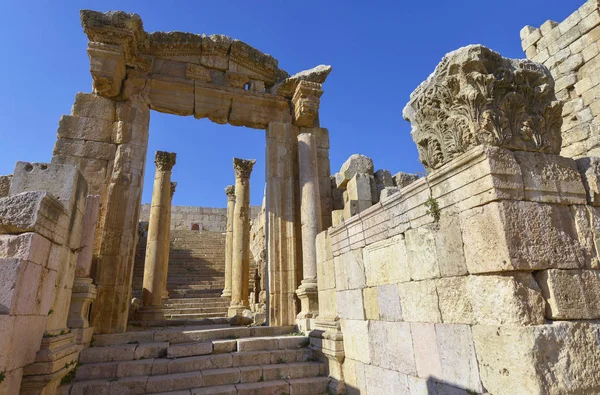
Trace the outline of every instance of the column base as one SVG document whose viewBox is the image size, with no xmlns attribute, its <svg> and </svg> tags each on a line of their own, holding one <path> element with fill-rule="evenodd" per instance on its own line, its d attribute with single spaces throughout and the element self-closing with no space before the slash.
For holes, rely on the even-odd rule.
<svg viewBox="0 0 600 395">
<path fill-rule="evenodd" d="M 345 356 L 343 341 L 343 335 L 337 317 L 317 317 L 315 321 L 315 329 L 310 332 L 310 342 L 312 350 L 320 352 L 323 356 L 327 358 L 329 367 L 329 376 L 331 380 L 328 387 L 330 393 L 335 394 L 346 394 L 346 388 L 342 367 Z"/>
<path fill-rule="evenodd" d="M 143 306 L 138 309 L 135 316 L 136 320 L 143 321 L 154 321 L 165 320 L 163 308 L 159 306 Z"/>
<path fill-rule="evenodd" d="M 96 299 L 97 289 L 93 283 L 91 278 L 75 278 L 71 296 L 71 302 L 67 324 L 69 328 L 74 329 L 89 328 L 89 312 L 91 303 Z"/>
<path fill-rule="evenodd" d="M 223 290 L 222 294 L 221 295 L 222 298 L 230 298 L 231 296 L 231 290 Z"/>
<path fill-rule="evenodd" d="M 228 317 L 233 317 L 237 315 L 242 317 L 244 309 L 245 310 L 249 310 L 249 306 L 241 305 L 231 305 L 228 310 Z"/>
<path fill-rule="evenodd" d="M 307 332 L 315 328 L 315 319 L 318 314 L 318 289 L 316 279 L 311 279 L 309 280 L 303 280 L 296 293 L 301 302 L 301 312 L 297 315 L 296 320 L 298 326 L 301 331 Z"/>
<path fill-rule="evenodd" d="M 83 347 L 79 345 L 75 344 L 73 333 L 59 334 L 63 332 L 69 332 L 66 328 L 56 334 L 47 332 L 42 340 L 40 349 L 37 353 L 35 362 L 25 367 L 23 371 L 23 377 L 21 387 L 21 394 L 51 394 L 55 393 L 63 378 L 72 370 L 76 367 L 80 352 Z"/>
</svg>

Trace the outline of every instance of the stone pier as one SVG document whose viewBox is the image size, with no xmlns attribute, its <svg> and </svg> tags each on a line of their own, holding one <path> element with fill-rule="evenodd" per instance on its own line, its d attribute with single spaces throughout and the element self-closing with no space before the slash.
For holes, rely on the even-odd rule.
<svg viewBox="0 0 600 395">
<path fill-rule="evenodd" d="M 162 305 L 162 295 L 165 282 L 164 278 L 166 274 L 165 248 L 167 248 L 169 223 L 168 219 L 171 188 L 170 178 L 172 169 L 176 161 L 176 154 L 157 150 L 155 158 L 156 169 L 149 225 L 144 274 L 142 299 L 143 307 L 139 310 L 141 320 L 153 320 L 162 319 L 163 315 L 160 309 Z"/>
<path fill-rule="evenodd" d="M 301 223 L 303 270 L 303 278 L 300 286 L 296 292 L 301 301 L 301 312 L 297 315 L 299 328 L 305 332 L 315 327 L 311 323 L 318 314 L 318 299 L 316 253 L 315 239 L 321 228 L 321 214 L 317 157 L 317 146 L 315 136 L 310 133 L 300 133 L 298 137 L 298 156 L 300 172 L 299 173 L 301 193 Z"/>
<path fill-rule="evenodd" d="M 221 297 L 231 297 L 231 285 L 232 283 L 231 278 L 232 268 L 233 236 L 233 220 L 235 204 L 235 185 L 230 185 L 225 188 L 225 192 L 227 196 L 227 213 L 226 236 L 226 242 L 225 247 L 226 251 L 225 256 L 225 286 Z"/>
<path fill-rule="evenodd" d="M 250 229 L 249 218 L 249 201 L 250 191 L 249 184 L 251 172 L 256 161 L 234 158 L 234 169 L 236 178 L 235 189 L 235 194 L 236 198 L 233 219 L 233 229 L 231 281 L 231 303 L 228 314 L 230 316 L 241 314 L 243 310 L 248 308 L 249 304 L 249 262 L 250 256 L 249 233 Z"/>
</svg>

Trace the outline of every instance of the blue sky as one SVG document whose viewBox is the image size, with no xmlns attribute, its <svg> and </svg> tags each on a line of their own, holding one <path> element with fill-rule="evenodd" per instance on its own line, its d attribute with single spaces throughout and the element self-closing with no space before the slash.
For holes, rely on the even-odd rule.
<svg viewBox="0 0 600 395">
<path fill-rule="evenodd" d="M 330 131 L 332 172 L 337 171 L 348 155 L 359 153 L 372 157 L 376 168 L 410 172 L 422 171 L 410 133 L 410 125 L 400 116 L 410 94 L 433 70 L 445 53 L 468 44 L 481 43 L 508 57 L 524 57 L 520 44 L 519 31 L 525 25 L 539 26 L 548 19 L 561 21 L 583 4 L 583 0 L 503 0 L 355 1 L 155 1 L 52 1 L 3 1 L 3 22 L 0 26 L 0 35 L 3 39 L 3 60 L 0 65 L 0 174 L 11 174 L 17 160 L 50 162 L 60 115 L 69 113 L 76 92 L 91 92 L 91 79 L 86 51 L 87 39 L 79 23 L 79 9 L 118 10 L 139 13 L 146 31 L 183 31 L 197 33 L 221 33 L 244 41 L 278 59 L 279 65 L 291 74 L 322 64 L 332 64 L 333 70 L 324 86 L 320 114 L 321 125 Z M 156 150 L 174 151 L 179 155 L 172 176 L 178 185 L 173 204 L 220 207 L 227 205 L 223 187 L 233 182 L 232 157 L 258 159 L 251 181 L 251 204 L 260 205 L 264 184 L 264 131 L 213 124 L 209 121 L 151 112 L 149 148 L 143 202 L 150 203 L 154 171 L 153 156 Z"/>
</svg>

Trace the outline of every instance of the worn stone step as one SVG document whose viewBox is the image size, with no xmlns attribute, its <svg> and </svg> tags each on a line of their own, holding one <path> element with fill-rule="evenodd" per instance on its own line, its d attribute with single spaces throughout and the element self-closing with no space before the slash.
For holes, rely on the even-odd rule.
<svg viewBox="0 0 600 395">
<path fill-rule="evenodd" d="M 206 318 L 210 318 L 227 317 L 227 310 L 222 312 L 205 313 L 183 314 L 165 314 L 165 318 L 169 320 L 197 320 Z"/>
<path fill-rule="evenodd" d="M 232 327 L 228 325 L 215 325 L 211 327 L 201 326 L 196 327 L 191 326 L 184 329 L 177 327 L 168 327 L 155 330 L 135 331 L 130 331 L 122 333 L 94 335 L 93 339 L 95 347 L 100 347 L 120 344 L 121 345 L 127 345 L 133 342 L 143 343 L 164 342 L 170 342 L 171 344 L 232 338 L 236 339 L 241 338 L 275 336 L 289 335 L 294 332 L 295 326 L 278 326 L 269 327 L 265 326 L 253 327 Z"/>
</svg>

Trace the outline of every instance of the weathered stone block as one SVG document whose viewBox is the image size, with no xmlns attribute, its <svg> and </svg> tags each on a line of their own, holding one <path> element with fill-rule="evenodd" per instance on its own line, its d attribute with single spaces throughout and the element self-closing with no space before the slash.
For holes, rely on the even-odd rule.
<svg viewBox="0 0 600 395">
<path fill-rule="evenodd" d="M 335 275 L 336 289 L 341 290 L 362 288 L 366 286 L 365 271 L 363 256 L 363 251 L 360 249 L 350 251 L 338 256 L 333 259 L 335 267 Z"/>
<path fill-rule="evenodd" d="M 7 175 L 3 176 L 0 176 L 0 197 L 4 197 L 8 196 L 9 193 L 12 176 L 13 175 Z"/>
<path fill-rule="evenodd" d="M 408 393 L 408 385 L 407 376 L 391 370 L 385 369 L 372 365 L 367 365 L 365 368 L 366 393 L 371 394 L 384 394 L 393 388 L 399 394 L 404 394 Z"/>
<path fill-rule="evenodd" d="M 418 376 L 422 378 L 428 378 L 433 377 L 442 378 L 442 369 L 440 355 L 438 347 L 435 325 L 431 323 L 410 323 L 412 337 L 416 368 Z"/>
<path fill-rule="evenodd" d="M 342 318 L 346 319 L 363 320 L 365 319 L 364 312 L 362 294 L 362 289 L 355 289 L 353 290 L 343 291 L 339 291 L 336 293 L 337 299 L 338 315 Z"/>
<path fill-rule="evenodd" d="M 363 255 L 366 280 L 366 284 L 369 286 L 384 284 L 391 284 L 401 282 L 410 281 L 404 237 L 403 235 L 398 235 L 391 238 L 369 245 L 363 249 Z"/>
<path fill-rule="evenodd" d="M 150 104 L 150 108 L 162 112 L 184 116 L 194 114 L 194 82 L 189 81 L 184 79 L 165 76 L 155 76 L 147 81 L 147 87 L 149 91 L 148 96 Z"/>
<path fill-rule="evenodd" d="M 369 321 L 369 333 L 368 340 L 371 364 L 401 373 L 416 376 L 416 368 L 410 324 L 402 322 Z"/>
<path fill-rule="evenodd" d="M 44 267 L 47 265 L 51 242 L 47 239 L 35 233 L 25 233 L 18 235 L 4 235 L 0 236 L 0 258 L 7 259 L 12 258 L 29 261 Z"/>
<path fill-rule="evenodd" d="M 413 280 L 419 280 L 440 277 L 440 272 L 436 250 L 435 236 L 434 229 L 429 224 L 415 229 L 411 229 L 405 232 L 406 247 L 406 251 L 410 276 Z"/>
<path fill-rule="evenodd" d="M 441 317 L 438 299 L 438 294 L 436 288 L 436 284 L 434 280 L 426 280 L 422 281 L 414 281 L 402 283 L 397 285 L 401 304 L 403 321 L 410 322 L 419 322 L 430 323 L 441 322 Z"/>
<path fill-rule="evenodd" d="M 590 266 L 590 251 L 586 251 L 580 240 L 572 214 L 567 206 L 527 202 L 516 202 L 502 201 L 471 209 L 460 214 L 463 240 L 468 240 L 464 247 L 467 268 L 470 273 L 479 273 L 520 270 L 534 270 L 552 268 L 584 268 Z"/>
<path fill-rule="evenodd" d="M 91 158 L 100 160 L 113 161 L 115 157 L 116 150 L 117 148 L 115 144 L 106 143 L 65 138 L 60 138 L 55 143 L 53 155 L 60 155 L 82 157 Z"/>
<path fill-rule="evenodd" d="M 597 373 L 597 367 L 600 363 L 600 354 L 598 350 L 598 338 L 600 338 L 600 325 L 596 323 L 578 322 L 556 322 L 549 325 L 522 327 L 490 326 L 473 326 L 473 337 L 483 385 L 490 393 L 522 393 L 533 394 L 574 393 L 589 394 L 600 392 L 600 377 Z"/>
<path fill-rule="evenodd" d="M 378 287 L 369 287 L 363 289 L 363 300 L 366 320 L 379 320 L 380 316 L 378 300 Z M 319 298 L 319 308 L 321 303 Z"/>
<path fill-rule="evenodd" d="M 573 204 L 585 204 L 585 189 L 583 185 L 582 180 L 574 160 L 556 155 L 549 155 L 537 153 L 521 152 L 515 152 L 514 155 L 521 168 L 525 190 L 525 199 L 539 202 L 550 203 Z"/>
<path fill-rule="evenodd" d="M 231 107 L 231 111 L 229 115 L 229 124 L 236 126 L 244 126 L 259 129 L 266 129 L 268 124 L 274 122 L 291 122 L 291 115 L 288 102 L 279 98 L 260 95 L 250 95 L 238 93 L 234 93 L 232 97 Z"/>
<path fill-rule="evenodd" d="M 372 201 L 372 186 L 374 182 L 374 178 L 372 175 L 363 173 L 356 173 L 348 182 L 346 186 L 346 190 L 348 195 L 348 200 L 367 201 Z"/>
<path fill-rule="evenodd" d="M 413 182 L 419 179 L 419 175 L 417 174 L 406 173 L 402 172 L 399 172 L 393 175 L 393 177 L 394 185 L 400 188 L 403 188 L 407 186 Z"/>
<path fill-rule="evenodd" d="M 463 248 L 463 241 L 460 229 L 460 221 L 458 216 L 450 216 L 442 215 L 439 221 L 439 226 L 435 233 L 436 255 L 443 258 L 438 261 L 439 268 L 441 277 L 458 276 L 467 274 L 467 270 Z"/>
<path fill-rule="evenodd" d="M 381 285 L 377 287 L 377 296 L 379 315 L 379 319 L 385 321 L 399 321 L 403 320 L 403 310 L 401 306 L 401 301 L 399 295 L 398 287 L 394 284 L 388 285 Z"/>
<path fill-rule="evenodd" d="M 587 202 L 595 206 L 600 205 L 600 158 L 596 157 L 585 157 L 576 160 L 577 166 L 582 178 L 583 184 L 586 191 Z"/>
<path fill-rule="evenodd" d="M 60 120 L 57 134 L 59 138 L 66 138 L 91 141 L 104 142 L 111 142 L 111 138 L 113 131 L 113 122 L 108 120 L 93 118 L 88 118 L 73 116 L 63 115 Z"/>
<path fill-rule="evenodd" d="M 366 345 L 369 344 L 369 321 L 343 319 L 340 322 L 341 328 L 344 338 L 344 350 L 346 358 L 348 358 L 365 363 L 371 363 L 370 353 L 366 352 Z"/>
<path fill-rule="evenodd" d="M 21 315 L 40 315 L 48 313 L 39 311 L 41 300 L 37 300 L 37 294 L 40 286 L 42 267 L 31 262 L 17 259 L 0 259 L 0 277 L 2 280 L 0 283 L 0 314 Z"/>
<path fill-rule="evenodd" d="M 600 319 L 600 271 L 596 270 L 562 270 L 550 269 L 536 273 L 535 278 L 541 288 L 546 304 L 546 318 L 551 319 L 561 320 L 586 319 Z"/>
<path fill-rule="evenodd" d="M 103 96 L 110 97 L 117 96 L 120 92 L 123 80 L 126 74 L 125 58 L 121 48 L 117 45 L 112 45 L 96 42 L 89 42 L 87 52 L 90 59 L 90 71 L 92 75 L 94 91 Z"/>
<path fill-rule="evenodd" d="M 111 122 L 115 122 L 115 101 L 103 97 L 95 94 L 85 93 L 80 92 L 76 94 L 74 103 L 71 111 L 71 115 L 78 117 L 99 119 Z"/>
<path fill-rule="evenodd" d="M 437 339 L 437 346 L 440 356 L 442 375 L 442 382 L 481 394 L 482 388 L 471 327 L 467 325 L 458 325 L 436 324 L 435 327 Z"/>
<path fill-rule="evenodd" d="M 374 174 L 374 170 L 373 161 L 369 158 L 363 155 L 353 154 L 342 165 L 339 172 L 335 174 L 336 182 L 336 187 L 341 188 L 345 188 L 346 184 L 350 181 L 355 174 L 360 173 L 372 175 Z"/>
</svg>

